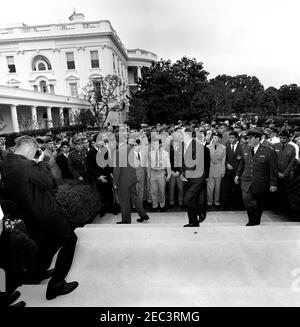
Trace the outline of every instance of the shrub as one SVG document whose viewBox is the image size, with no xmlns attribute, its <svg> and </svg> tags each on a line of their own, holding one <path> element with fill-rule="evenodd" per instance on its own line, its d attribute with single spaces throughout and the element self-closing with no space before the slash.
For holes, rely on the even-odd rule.
<svg viewBox="0 0 300 327">
<path fill-rule="evenodd" d="M 58 189 L 56 193 L 56 198 L 66 211 L 68 215 L 69 222 L 70 222 L 73 228 L 81 227 L 88 223 L 92 221 L 100 211 L 102 207 L 102 203 L 101 198 L 98 192 L 95 188 L 90 185 L 81 183 L 73 180 L 68 180 L 58 186 Z"/>
</svg>

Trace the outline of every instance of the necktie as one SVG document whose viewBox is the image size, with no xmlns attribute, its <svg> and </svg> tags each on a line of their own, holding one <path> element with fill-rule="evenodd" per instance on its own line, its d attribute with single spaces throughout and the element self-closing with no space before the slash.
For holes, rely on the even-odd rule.
<svg viewBox="0 0 300 327">
<path fill-rule="evenodd" d="M 217 145 L 215 145 L 215 150 L 217 150 Z"/>
<path fill-rule="evenodd" d="M 234 145 L 232 145 L 231 148 L 232 152 L 234 152 Z"/>
<path fill-rule="evenodd" d="M 254 148 L 251 149 L 252 155 L 253 158 L 255 154 L 254 149 Z"/>
<path fill-rule="evenodd" d="M 285 144 L 282 145 L 283 151 L 285 148 Z"/>
<path fill-rule="evenodd" d="M 140 161 L 140 152 L 138 152 L 137 155 L 138 160 Z"/>
<path fill-rule="evenodd" d="M 155 167 L 158 167 L 158 151 L 156 151 L 155 158 Z"/>
</svg>

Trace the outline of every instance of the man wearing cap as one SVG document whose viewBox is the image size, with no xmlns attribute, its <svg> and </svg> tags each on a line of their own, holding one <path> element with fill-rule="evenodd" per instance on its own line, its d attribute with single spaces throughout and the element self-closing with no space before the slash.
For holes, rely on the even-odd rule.
<svg viewBox="0 0 300 327">
<path fill-rule="evenodd" d="M 290 174 L 294 165 L 295 161 L 296 152 L 293 146 L 289 144 L 290 139 L 289 138 L 289 132 L 286 130 L 284 130 L 279 133 L 280 139 L 280 143 L 275 144 L 274 147 L 276 155 L 276 157 L 278 165 L 278 174 L 279 180 L 281 184 L 289 180 L 290 178 Z"/>
<path fill-rule="evenodd" d="M 249 220 L 246 226 L 254 226 L 260 224 L 263 208 L 265 198 L 269 191 L 272 192 L 277 192 L 278 176 L 278 171 L 276 163 L 271 149 L 261 144 L 261 140 L 262 132 L 255 130 L 250 130 L 247 134 L 247 139 L 248 147 L 244 148 L 243 156 L 240 162 L 235 180 L 236 185 L 241 178 L 241 184 L 243 199 L 247 212 Z"/>
<path fill-rule="evenodd" d="M 86 165 L 87 155 L 86 151 L 84 149 L 84 143 L 85 137 L 81 135 L 77 135 L 79 136 L 75 136 L 72 143 L 73 143 L 75 147 L 73 151 L 69 154 L 68 159 L 69 170 L 73 176 L 75 180 L 82 182 L 88 183 L 89 181 L 89 176 Z"/>
<path fill-rule="evenodd" d="M 269 141 L 270 142 L 273 144 L 280 143 L 280 138 L 278 138 L 277 133 L 278 135 L 277 128 L 275 127 L 271 127 L 270 130 L 271 128 L 271 132 L 270 136 Z"/>
</svg>

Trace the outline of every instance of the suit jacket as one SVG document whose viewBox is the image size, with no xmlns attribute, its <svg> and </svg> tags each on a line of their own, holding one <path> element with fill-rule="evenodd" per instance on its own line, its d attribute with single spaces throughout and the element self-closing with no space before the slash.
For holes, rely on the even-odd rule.
<svg viewBox="0 0 300 327">
<path fill-rule="evenodd" d="M 258 150 L 252 158 L 251 148 L 247 146 L 244 148 L 244 152 L 238 169 L 237 176 L 241 177 L 241 187 L 243 191 L 248 192 L 250 189 L 253 194 L 259 194 L 268 192 L 271 186 L 277 186 L 278 182 L 278 172 L 277 165 L 274 159 L 271 149 L 260 144 Z"/>
<path fill-rule="evenodd" d="M 61 171 L 62 179 L 73 179 L 73 175 L 71 173 L 69 169 L 68 162 L 68 158 L 62 153 L 60 153 L 56 159 L 56 162 Z"/>
<path fill-rule="evenodd" d="M 291 171 L 294 166 L 296 154 L 295 148 L 291 145 L 290 144 L 286 144 L 284 150 L 282 143 L 276 143 L 278 144 L 274 144 L 274 148 L 278 165 L 278 171 L 284 174 L 284 177 L 288 177 Z"/>
<path fill-rule="evenodd" d="M 113 169 L 113 185 L 118 187 L 120 189 L 127 188 L 133 184 L 137 183 L 137 179 L 136 170 L 134 166 L 130 163 L 134 163 L 134 152 L 129 145 L 121 144 L 118 149 L 115 153 L 115 159 L 114 157 L 115 166 Z"/>
<path fill-rule="evenodd" d="M 179 168 L 180 173 L 184 175 L 187 178 L 198 178 L 202 177 L 207 178 L 209 177 L 210 163 L 210 154 L 209 149 L 198 142 L 194 139 L 188 144 L 188 148 L 184 152 L 184 143 L 182 146 L 183 151 L 182 152 L 182 167 Z M 202 175 L 199 168 L 203 163 L 203 169 Z M 203 149 L 204 156 L 199 155 Z"/>
<path fill-rule="evenodd" d="M 243 155 L 243 148 L 240 143 L 239 141 L 238 144 L 236 146 L 236 150 L 233 152 L 231 149 L 231 144 L 227 144 L 226 149 L 226 162 L 225 160 L 226 167 L 228 163 L 233 167 L 233 171 L 236 173 L 241 159 Z M 227 171 L 227 167 L 226 168 Z"/>
<path fill-rule="evenodd" d="M 211 144 L 208 147 L 208 148 L 210 152 L 210 168 L 209 177 L 223 177 L 225 173 L 225 169 L 226 151 L 226 147 L 220 143 L 217 147 L 217 149 L 215 149 L 215 145 Z"/>
<path fill-rule="evenodd" d="M 89 173 L 93 180 L 97 182 L 99 177 L 101 176 L 105 176 L 105 177 L 108 181 L 112 181 L 111 175 L 112 171 L 113 171 L 111 166 L 110 168 L 110 163 L 107 150 L 105 147 L 99 149 L 99 151 L 97 151 L 94 147 L 88 152 L 87 157 L 87 169 Z"/>
<path fill-rule="evenodd" d="M 37 163 L 17 154 L 8 154 L 6 158 L 1 162 L 0 166 L 2 179 L 4 183 L 8 199 L 16 203 L 27 228 L 30 232 L 35 231 L 41 232 L 45 235 L 54 234 L 57 230 L 60 233 L 68 232 L 69 225 L 66 225 L 66 214 L 57 201 L 54 194 L 57 185 L 55 180 L 51 174 L 47 164 L 43 162 Z"/>
</svg>

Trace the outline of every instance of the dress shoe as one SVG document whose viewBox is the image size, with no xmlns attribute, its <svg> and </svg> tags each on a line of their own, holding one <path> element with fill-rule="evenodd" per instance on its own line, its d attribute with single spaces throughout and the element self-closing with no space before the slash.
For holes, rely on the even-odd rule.
<svg viewBox="0 0 300 327">
<path fill-rule="evenodd" d="M 10 305 L 10 307 L 17 308 L 23 308 L 27 305 L 26 304 L 24 301 L 20 301 L 12 305 Z"/>
<path fill-rule="evenodd" d="M 247 226 L 256 226 L 261 224 L 259 223 L 250 223 L 250 222 L 245 225 Z"/>
<path fill-rule="evenodd" d="M 182 227 L 199 227 L 199 224 L 187 224 Z"/>
<path fill-rule="evenodd" d="M 204 213 L 200 213 L 199 216 L 199 223 L 203 222 L 205 219 L 206 218 L 206 214 Z"/>
<path fill-rule="evenodd" d="M 12 293 L 8 294 L 7 295 L 7 304 L 10 305 L 13 303 L 20 297 L 21 293 L 18 291 L 13 291 Z"/>
<path fill-rule="evenodd" d="M 138 218 L 137 221 L 138 222 L 143 223 L 141 222 L 146 221 L 150 219 L 148 215 L 146 215 L 146 216 Z"/>
<path fill-rule="evenodd" d="M 68 282 L 70 283 L 63 282 L 56 286 L 53 286 L 49 284 L 48 285 L 46 293 L 46 298 L 47 300 L 51 300 L 57 297 L 57 296 L 69 294 L 70 293 L 78 287 L 79 283 L 76 281 L 72 282 Z"/>
<path fill-rule="evenodd" d="M 118 221 L 120 222 L 116 222 L 116 224 L 132 224 L 130 222 Z"/>
</svg>

